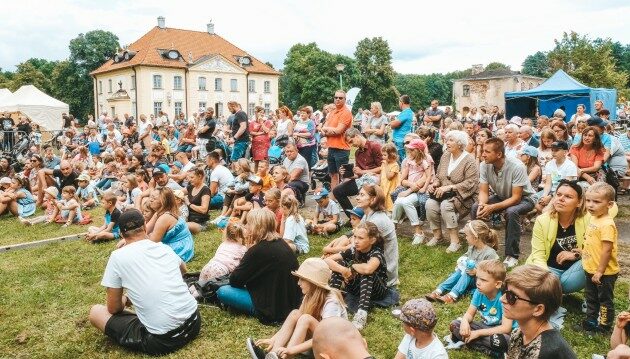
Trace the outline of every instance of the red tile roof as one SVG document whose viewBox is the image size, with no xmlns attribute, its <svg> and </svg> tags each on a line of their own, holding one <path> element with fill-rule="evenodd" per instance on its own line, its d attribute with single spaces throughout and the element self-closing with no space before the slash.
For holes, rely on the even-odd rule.
<svg viewBox="0 0 630 359">
<path fill-rule="evenodd" d="M 280 75 L 280 73 L 218 35 L 204 32 L 171 28 L 160 28 L 156 26 L 127 48 L 138 53 L 128 61 L 114 63 L 112 58 L 91 73 L 93 75 L 139 65 L 179 68 L 185 68 L 205 56 L 213 54 L 220 54 L 232 64 L 250 73 Z M 178 50 L 182 57 L 178 60 L 165 59 L 158 50 Z M 241 67 L 236 57 L 249 56 L 252 61 L 252 66 Z M 189 53 L 192 57 L 192 61 L 189 61 Z"/>
</svg>

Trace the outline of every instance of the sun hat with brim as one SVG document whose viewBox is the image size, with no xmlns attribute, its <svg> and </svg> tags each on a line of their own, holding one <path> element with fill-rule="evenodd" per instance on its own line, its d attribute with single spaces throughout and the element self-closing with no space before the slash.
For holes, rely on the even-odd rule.
<svg viewBox="0 0 630 359">
<path fill-rule="evenodd" d="M 587 125 L 590 126 L 602 127 L 606 127 L 608 123 L 604 120 L 598 117 L 593 117 L 587 120 Z"/>
<path fill-rule="evenodd" d="M 82 174 L 76 179 L 79 181 L 84 181 L 89 182 L 90 180 L 90 176 L 86 174 Z"/>
<path fill-rule="evenodd" d="M 527 146 L 523 148 L 521 154 L 523 154 L 528 155 L 528 156 L 537 158 L 538 156 L 538 151 L 535 147 L 531 146 Z"/>
<path fill-rule="evenodd" d="M 47 188 L 43 191 L 45 192 L 52 196 L 53 198 L 57 198 L 59 194 L 59 190 L 55 187 L 53 186 L 51 186 Z"/>
<path fill-rule="evenodd" d="M 313 257 L 305 260 L 300 266 L 297 271 L 292 271 L 292 274 L 321 288 L 328 290 L 332 290 L 332 288 L 327 284 L 331 277 L 332 273 L 325 261 L 320 258 Z"/>
</svg>

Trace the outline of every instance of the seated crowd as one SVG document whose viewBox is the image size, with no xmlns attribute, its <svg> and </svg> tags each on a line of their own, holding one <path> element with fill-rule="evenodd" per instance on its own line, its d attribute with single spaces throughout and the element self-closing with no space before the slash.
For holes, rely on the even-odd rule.
<svg viewBox="0 0 630 359">
<path fill-rule="evenodd" d="M 100 205 L 104 210 L 103 225 L 88 227 L 86 239 L 93 244 L 116 240 L 101 282 L 106 289 L 106 305 L 94 305 L 88 315 L 92 324 L 123 347 L 153 355 L 177 351 L 197 336 L 203 321 L 197 305 L 206 301 L 208 284 L 217 285 L 213 300 L 230 309 L 281 327 L 269 339 L 245 339 L 251 358 L 291 358 L 310 351 L 318 358 L 367 358 L 371 356 L 361 335 L 373 307 L 390 307 L 399 303 L 399 230 L 406 218 L 412 227 L 411 245 L 435 247 L 445 242 L 448 254 L 467 249 L 454 265 L 453 272 L 421 298 L 412 299 L 391 313 L 402 322 L 401 340 L 395 358 L 448 358 L 447 351 L 465 347 L 498 358 L 576 358 L 574 352 L 561 335 L 562 295 L 584 291 L 586 313 L 582 325 L 587 332 L 612 333 L 613 353 L 625 353 L 630 314 L 623 312 L 615 319 L 613 292 L 618 273 L 616 217 L 616 197 L 624 189 L 618 180 L 627 174 L 630 157 L 630 132 L 616 136 L 603 108 L 594 117 L 575 116 L 565 122 L 560 110 L 552 120 L 542 115 L 534 121 L 516 116 L 507 121 L 496 106 L 489 110 L 442 111 L 435 99 L 429 108 L 414 114 L 408 95 L 400 96 L 400 114 L 388 117 L 376 101 L 368 111 L 358 113 L 359 126 L 345 104 L 345 92 L 336 91 L 333 104 L 326 105 L 320 113 L 305 105 L 295 117 L 285 106 L 270 114 L 258 106 L 251 121 L 237 102 L 227 104 L 231 114 L 225 121 L 204 108 L 187 121 L 183 115 L 171 122 L 166 115 L 120 119 L 102 115 L 79 131 L 71 121 L 65 132 L 60 156 L 49 146 L 33 148 L 21 173 L 11 173 L 11 164 L 0 159 L 0 212 L 15 216 L 25 225 L 55 222 L 65 226 L 91 223 L 90 210 Z M 195 235 L 217 228 L 224 233 L 214 256 L 191 281 L 185 281 L 186 265 L 195 255 Z M 470 307 L 451 323 L 443 344 L 434 331 L 438 319 L 432 302 L 449 305 L 469 295 Z M 533 221 L 530 256 L 522 261 L 520 239 Z M 313 253 L 308 239 L 313 235 L 333 236 L 321 253 Z M 316 184 L 314 172 L 324 168 L 331 183 Z M 317 203 L 314 211 L 304 216 L 300 210 L 311 197 Z M 494 231 L 504 225 L 504 239 Z M 38 207 L 45 212 L 33 217 Z M 428 220 L 430 233 L 423 227 Z"/>
</svg>

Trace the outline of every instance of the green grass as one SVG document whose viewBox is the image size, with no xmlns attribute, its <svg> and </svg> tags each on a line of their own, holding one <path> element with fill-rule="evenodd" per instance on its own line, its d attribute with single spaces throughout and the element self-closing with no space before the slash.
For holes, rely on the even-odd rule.
<svg viewBox="0 0 630 359">
<path fill-rule="evenodd" d="M 105 302 L 105 292 L 100 282 L 108 257 L 113 248 L 113 243 L 93 245 L 78 241 L 0 254 L 0 358 L 108 358 L 141 357 L 118 347 L 90 325 L 86 318 L 91 304 Z M 271 336 L 277 328 L 259 324 L 255 319 L 233 314 L 211 307 L 201 307 L 203 322 L 201 334 L 194 342 L 170 357 L 185 358 L 247 358 L 244 342 L 249 335 L 257 338 Z M 401 238 L 400 243 L 400 288 L 403 301 L 429 293 L 451 271 L 459 254 L 446 255 L 443 248 L 411 247 L 407 238 Z M 389 315 L 387 310 L 379 309 L 370 314 L 368 325 L 364 332 L 371 354 L 378 358 L 393 358 L 402 335 L 400 323 Z M 563 334 L 581 358 L 590 358 L 590 353 L 604 353 L 608 351 L 608 338 L 603 336 L 586 336 L 582 331 L 572 329 L 584 318 L 580 311 L 581 295 L 565 297 L 565 306 L 570 310 Z M 85 231 L 85 227 L 74 226 L 63 230 L 57 225 L 42 225 L 26 229 L 14 219 L 4 218 L 0 220 L 0 243 L 15 243 L 53 237 Z M 218 231 L 212 230 L 196 237 L 195 258 L 188 266 L 190 271 L 198 271 L 212 256 L 220 240 Z M 440 338 L 447 334 L 449 322 L 462 315 L 467 307 L 470 297 L 450 306 L 437 306 L 439 320 L 436 331 Z M 620 281 L 615 293 L 617 312 L 628 308 L 628 284 Z M 321 247 L 329 240 L 314 236 L 311 240 L 311 255 L 321 254 Z M 483 356 L 479 353 L 463 350 L 450 353 L 452 358 L 478 358 Z M 100 209 L 93 212 L 96 224 L 102 223 Z"/>
</svg>

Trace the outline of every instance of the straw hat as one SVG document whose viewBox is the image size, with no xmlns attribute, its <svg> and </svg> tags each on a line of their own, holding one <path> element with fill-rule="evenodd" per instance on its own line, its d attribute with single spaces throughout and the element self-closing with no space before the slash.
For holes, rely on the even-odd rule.
<svg viewBox="0 0 630 359">
<path fill-rule="evenodd" d="M 313 257 L 305 260 L 300 266 L 297 271 L 292 271 L 292 274 L 313 284 L 319 287 L 323 288 L 327 290 L 333 290 L 328 284 L 329 279 L 330 280 L 332 273 L 328 266 L 324 260 L 320 258 Z"/>
<path fill-rule="evenodd" d="M 52 196 L 53 198 L 57 198 L 59 194 L 59 190 L 55 187 L 53 186 L 51 186 L 47 188 L 43 191 L 45 192 Z"/>
</svg>

